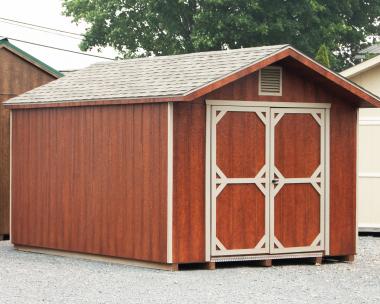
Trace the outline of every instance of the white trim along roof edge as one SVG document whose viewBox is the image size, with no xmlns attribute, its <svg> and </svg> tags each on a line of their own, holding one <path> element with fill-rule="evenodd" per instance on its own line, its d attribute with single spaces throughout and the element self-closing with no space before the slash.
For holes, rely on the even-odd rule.
<svg viewBox="0 0 380 304">
<path fill-rule="evenodd" d="M 380 55 L 377 56 L 372 58 L 354 66 L 347 69 L 341 72 L 340 74 L 345 77 L 350 78 L 362 73 L 375 67 L 379 65 L 380 63 Z"/>
</svg>

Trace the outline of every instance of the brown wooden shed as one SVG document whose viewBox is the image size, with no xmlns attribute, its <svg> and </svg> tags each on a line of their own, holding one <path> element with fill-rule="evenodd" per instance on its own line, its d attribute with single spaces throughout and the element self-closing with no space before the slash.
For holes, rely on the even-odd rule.
<svg viewBox="0 0 380 304">
<path fill-rule="evenodd" d="M 9 42 L 8 39 L 0 37 L 0 104 L 9 99 L 58 78 L 62 76 L 62 74 Z M 0 109 L 0 240 L 9 235 L 9 150 L 10 146 L 9 131 L 9 111 L 1 106 Z"/>
<path fill-rule="evenodd" d="M 323 256 L 337 256 L 350 260 L 356 252 L 356 152 L 357 108 L 362 107 L 379 107 L 379 99 L 287 45 L 263 47 L 128 60 L 93 65 L 10 100 L 7 105 L 12 111 L 12 242 L 18 247 L 39 251 L 47 249 L 143 261 L 174 268 L 183 263 L 207 263 L 242 260 L 270 260 L 282 258 L 314 258 L 318 261 Z"/>
</svg>

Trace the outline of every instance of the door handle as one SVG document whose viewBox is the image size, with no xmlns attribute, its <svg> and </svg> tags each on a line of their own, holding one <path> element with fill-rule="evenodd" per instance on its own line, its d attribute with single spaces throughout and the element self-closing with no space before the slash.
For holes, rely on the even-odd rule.
<svg viewBox="0 0 380 304">
<path fill-rule="evenodd" d="M 277 185 L 279 183 L 279 179 L 275 179 L 277 178 L 273 179 L 272 180 L 272 184 Z"/>
</svg>

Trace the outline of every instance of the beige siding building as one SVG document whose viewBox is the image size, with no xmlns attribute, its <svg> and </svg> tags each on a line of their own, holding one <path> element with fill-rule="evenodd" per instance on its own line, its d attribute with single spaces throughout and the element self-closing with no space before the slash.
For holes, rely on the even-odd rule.
<svg viewBox="0 0 380 304">
<path fill-rule="evenodd" d="M 358 219 L 359 231 L 380 231 L 380 136 L 380 109 L 360 109 L 359 115 L 358 142 Z M 341 74 L 376 95 L 380 96 L 380 55 L 373 58 L 344 71 Z"/>
</svg>

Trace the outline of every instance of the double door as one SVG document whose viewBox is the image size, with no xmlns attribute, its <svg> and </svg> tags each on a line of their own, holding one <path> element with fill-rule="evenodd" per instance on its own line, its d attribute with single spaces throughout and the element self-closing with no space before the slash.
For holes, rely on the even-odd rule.
<svg viewBox="0 0 380 304">
<path fill-rule="evenodd" d="M 211 106 L 210 132 L 211 226 L 211 256 L 225 256 L 311 252 L 324 251 L 325 241 L 325 158 L 326 148 L 325 131 L 326 125 L 325 120 L 326 110 L 319 108 L 287 108 L 236 106 Z"/>
</svg>

